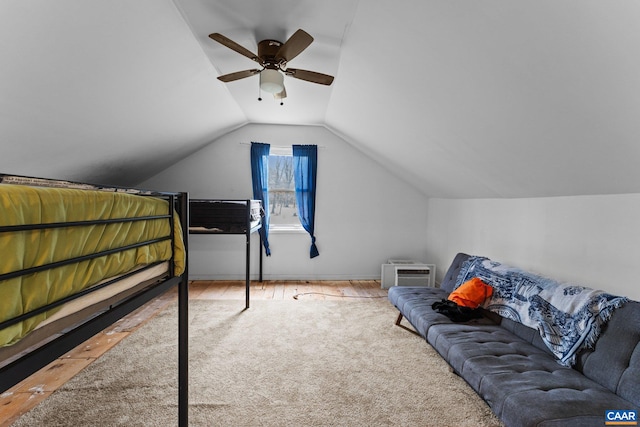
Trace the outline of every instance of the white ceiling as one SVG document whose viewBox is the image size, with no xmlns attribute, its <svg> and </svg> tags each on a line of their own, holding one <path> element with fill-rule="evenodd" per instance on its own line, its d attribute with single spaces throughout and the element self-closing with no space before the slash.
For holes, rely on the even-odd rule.
<svg viewBox="0 0 640 427">
<path fill-rule="evenodd" d="M 207 57 L 215 68 L 216 76 L 259 67 L 254 61 L 210 39 L 208 35 L 214 32 L 221 33 L 256 54 L 257 44 L 261 40 L 272 39 L 284 42 L 300 27 L 310 34 L 315 39 L 309 47 L 289 63 L 291 67 L 320 72 L 324 74 L 337 75 L 342 45 L 356 10 L 358 0 L 346 0 L 323 2 L 288 0 L 253 0 L 213 2 L 209 0 L 174 0 Z M 280 108 L 280 101 L 276 101 L 269 93 L 262 92 L 263 101 L 259 103 L 259 76 L 252 77 L 225 84 L 217 81 L 211 83 L 226 87 L 242 110 L 248 122 L 308 125 L 320 125 L 324 123 L 332 88 L 303 81 L 286 76 L 285 83 L 288 97 L 284 100 L 285 106 Z"/>
<path fill-rule="evenodd" d="M 640 30 L 640 1 L 557 0 L 405 0 L 398 2 L 380 0 L 145 0 L 0 0 L 0 171 L 129 185 L 140 181 L 245 123 L 323 125 L 433 197 L 526 197 L 640 192 Z M 285 41 L 299 27 L 310 33 L 316 40 L 289 65 L 336 76 L 331 87 L 285 78 L 288 96 L 283 107 L 268 96 L 258 103 L 258 76 L 224 84 L 215 78 L 221 74 L 253 68 L 257 64 L 208 38 L 208 34 L 218 31 L 256 53 L 258 40 L 269 38 Z"/>
</svg>

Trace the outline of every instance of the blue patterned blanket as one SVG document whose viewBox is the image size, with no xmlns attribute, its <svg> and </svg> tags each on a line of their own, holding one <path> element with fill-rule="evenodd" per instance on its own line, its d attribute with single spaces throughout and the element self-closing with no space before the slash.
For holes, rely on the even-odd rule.
<svg viewBox="0 0 640 427">
<path fill-rule="evenodd" d="M 614 309 L 628 301 L 626 297 L 615 296 L 604 292 L 570 284 L 562 284 L 553 280 L 495 262 L 483 257 L 472 257 L 463 264 L 457 279 L 456 287 L 474 277 L 478 277 L 494 288 L 493 295 L 484 303 L 483 307 L 504 317 L 514 320 L 539 331 L 544 342 L 554 354 L 561 365 L 570 366 L 575 363 L 578 351 L 584 348 L 592 348 L 599 336 L 602 325 L 609 319 Z"/>
</svg>

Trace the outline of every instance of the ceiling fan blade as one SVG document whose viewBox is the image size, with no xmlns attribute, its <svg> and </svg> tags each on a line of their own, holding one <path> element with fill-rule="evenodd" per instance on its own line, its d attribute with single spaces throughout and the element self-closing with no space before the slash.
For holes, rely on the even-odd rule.
<svg viewBox="0 0 640 427">
<path fill-rule="evenodd" d="M 218 77 L 218 79 L 226 83 L 229 82 L 241 79 L 252 76 L 261 72 L 262 71 L 257 69 L 253 69 L 251 70 L 247 70 L 231 73 L 224 75 Z"/>
<path fill-rule="evenodd" d="M 313 42 L 313 37 L 301 29 L 298 29 L 280 48 L 277 53 L 275 59 L 278 61 L 284 60 L 286 63 L 297 56 Z"/>
<path fill-rule="evenodd" d="M 335 77 L 329 75 L 311 71 L 298 69 L 288 68 L 285 72 L 287 75 L 303 80 L 319 84 L 326 85 L 331 85 Z"/>
<path fill-rule="evenodd" d="M 262 64 L 262 60 L 255 54 L 244 47 L 223 35 L 219 33 L 213 33 L 208 36 L 212 39 L 237 52 L 249 58 L 250 59 Z"/>
</svg>

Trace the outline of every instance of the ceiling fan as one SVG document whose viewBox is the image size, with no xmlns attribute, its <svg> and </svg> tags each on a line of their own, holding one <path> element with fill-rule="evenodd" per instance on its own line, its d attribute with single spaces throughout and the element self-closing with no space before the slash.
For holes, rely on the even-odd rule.
<svg viewBox="0 0 640 427">
<path fill-rule="evenodd" d="M 262 68 L 235 72 L 219 76 L 218 79 L 226 83 L 260 74 L 260 88 L 273 94 L 274 98 L 281 100 L 287 96 L 284 84 L 284 75 L 310 82 L 325 85 L 331 85 L 334 77 L 329 75 L 311 71 L 286 67 L 287 63 L 304 51 L 313 41 L 313 37 L 303 30 L 299 28 L 285 43 L 275 40 L 263 40 L 258 43 L 258 51 L 257 55 L 220 33 L 213 33 L 209 35 L 210 38 L 258 63 Z"/>
</svg>

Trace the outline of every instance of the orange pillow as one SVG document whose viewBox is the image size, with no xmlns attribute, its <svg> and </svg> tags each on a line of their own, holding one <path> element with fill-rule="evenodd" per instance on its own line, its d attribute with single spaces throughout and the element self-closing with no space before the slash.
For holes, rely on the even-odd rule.
<svg viewBox="0 0 640 427">
<path fill-rule="evenodd" d="M 462 284 L 449 295 L 448 300 L 450 300 L 461 306 L 476 308 L 483 303 L 486 299 L 492 295 L 493 288 L 476 277 Z"/>
</svg>

